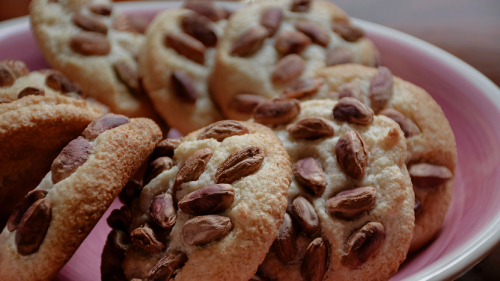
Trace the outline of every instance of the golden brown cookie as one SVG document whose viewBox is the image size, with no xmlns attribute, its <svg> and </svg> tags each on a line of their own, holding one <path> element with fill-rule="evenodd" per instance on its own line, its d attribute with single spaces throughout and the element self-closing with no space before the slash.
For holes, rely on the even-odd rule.
<svg viewBox="0 0 500 281">
<path fill-rule="evenodd" d="M 68 143 L 52 163 L 51 170 L 36 188 L 25 197 L 16 208 L 9 219 L 7 226 L 0 235 L 0 280 L 51 280 L 70 258 L 133 174 L 148 157 L 161 138 L 161 131 L 153 121 L 144 118 L 130 119 L 121 115 L 107 114 L 89 124 L 81 136 Z"/>
</svg>

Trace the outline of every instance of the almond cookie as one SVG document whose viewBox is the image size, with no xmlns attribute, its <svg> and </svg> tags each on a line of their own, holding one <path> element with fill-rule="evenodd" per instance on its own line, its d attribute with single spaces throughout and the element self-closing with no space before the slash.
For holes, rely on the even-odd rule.
<svg viewBox="0 0 500 281">
<path fill-rule="evenodd" d="M 370 108 L 361 105 L 358 110 L 344 110 L 342 119 L 334 114 L 341 104 L 331 100 L 314 100 L 301 103 L 292 99 L 279 99 L 264 102 L 257 106 L 254 113 L 254 120 L 271 126 L 284 145 L 292 160 L 293 173 L 288 202 L 288 208 L 274 244 L 258 271 L 261 276 L 273 280 L 386 280 L 396 273 L 400 265 L 405 259 L 409 248 L 414 226 L 414 199 L 410 177 L 405 165 L 406 147 L 404 136 L 397 123 L 384 116 L 375 116 Z"/>
<path fill-rule="evenodd" d="M 108 238 L 105 250 L 114 251 L 117 260 L 123 259 L 123 272 L 110 272 L 108 268 L 101 268 L 104 276 L 125 276 L 129 280 L 249 280 L 257 270 L 274 240 L 286 209 L 288 190 L 291 180 L 291 166 L 290 159 L 278 138 L 269 129 L 262 125 L 235 121 L 221 121 L 187 135 L 182 142 L 173 143 L 169 140 L 164 141 L 146 171 L 143 180 L 144 188 L 132 203 L 130 226 L 124 229 L 125 222 L 115 223 L 118 218 L 126 218 L 128 213 L 125 207 L 107 220 L 114 229 Z"/>
<path fill-rule="evenodd" d="M 375 66 L 378 62 L 378 51 L 370 40 L 364 37 L 364 31 L 352 25 L 346 13 L 332 3 L 326 1 L 298 0 L 273 0 L 271 1 L 255 1 L 235 12 L 228 21 L 227 26 L 217 48 L 216 64 L 211 85 L 213 96 L 225 116 L 230 119 L 243 120 L 250 118 L 253 108 L 262 100 L 276 97 L 285 90 L 287 94 L 294 97 L 315 92 L 322 82 L 303 80 L 317 69 L 326 66 L 349 62 Z"/>
<path fill-rule="evenodd" d="M 143 90 L 137 72 L 137 58 L 140 44 L 143 40 L 143 35 L 139 33 L 144 31 L 145 27 L 132 18 L 113 9 L 110 1 L 102 0 L 62 0 L 58 1 L 48 0 L 33 0 L 30 6 L 30 17 L 33 34 L 41 51 L 45 58 L 52 67 L 60 71 L 70 79 L 80 85 L 84 93 L 109 107 L 112 112 L 132 117 L 147 117 L 160 120 Z"/>
<path fill-rule="evenodd" d="M 1 145 L 0 152 L 0 178 L 0 227 L 3 228 L 12 211 L 18 202 L 31 190 L 35 188 L 50 169 L 50 165 L 63 147 L 70 141 L 80 135 L 87 125 L 100 115 L 99 111 L 89 106 L 82 100 L 67 97 L 57 94 L 50 96 L 30 95 L 11 102 L 9 98 L 0 105 L 0 141 Z M 2 96 L 4 89 L 0 86 L 0 96 Z"/>
<path fill-rule="evenodd" d="M 428 243 L 440 229 L 452 200 L 455 169 L 457 164 L 457 152 L 455 138 L 449 123 L 440 107 L 426 91 L 412 84 L 392 75 L 388 68 L 382 67 L 377 69 L 355 65 L 344 65 L 317 70 L 316 76 L 327 82 L 314 97 L 334 96 L 342 98 L 340 102 L 346 104 L 351 102 L 341 102 L 345 96 L 357 99 L 373 109 L 377 115 L 384 115 L 394 120 L 398 123 L 405 134 L 407 149 L 406 163 L 412 180 L 415 194 L 415 228 L 410 251 L 415 251 Z"/>
<path fill-rule="evenodd" d="M 52 163 L 51 170 L 36 188 L 27 195 L 16 207 L 0 237 L 0 280 L 51 280 L 70 258 L 115 198 L 131 176 L 147 158 L 161 138 L 161 131 L 153 121 L 144 118 L 130 119 L 121 115 L 107 114 L 95 120 L 86 127 L 81 136 L 68 143 Z"/>
<path fill-rule="evenodd" d="M 157 111 L 170 126 L 178 129 L 181 133 L 186 134 L 220 120 L 222 117 L 218 110 L 211 100 L 208 89 L 208 77 L 214 65 L 215 53 L 215 47 L 220 36 L 226 20 L 221 18 L 214 23 L 208 18 L 191 10 L 185 9 L 171 9 L 157 15 L 148 29 L 139 60 L 139 72 L 143 80 L 143 84 Z M 206 6 L 215 9 L 215 6 Z"/>
</svg>

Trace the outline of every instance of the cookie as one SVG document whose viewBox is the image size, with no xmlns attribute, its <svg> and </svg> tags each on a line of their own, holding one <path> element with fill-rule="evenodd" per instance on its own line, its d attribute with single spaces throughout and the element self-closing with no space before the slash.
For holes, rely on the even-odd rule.
<svg viewBox="0 0 500 281">
<path fill-rule="evenodd" d="M 30 9 L 30 17 L 33 34 L 40 49 L 45 58 L 53 68 L 60 71 L 71 80 L 78 84 L 86 95 L 95 99 L 109 107 L 112 112 L 132 117 L 148 117 L 157 121 L 160 120 L 143 90 L 137 72 L 137 58 L 140 44 L 143 40 L 144 25 L 133 18 L 115 11 L 111 5 L 111 1 L 71 0 L 66 1 L 36 0 L 31 2 Z"/>
<path fill-rule="evenodd" d="M 247 280 L 251 278 L 264 258 L 276 236 L 286 208 L 288 191 L 292 173 L 290 159 L 278 138 L 267 128 L 261 125 L 235 121 L 221 121 L 185 136 L 182 142 L 163 141 L 154 153 L 158 158 L 154 159 L 146 170 L 143 180 L 144 188 L 132 203 L 130 227 L 123 229 L 123 223 L 113 223 L 114 219 L 107 220 L 114 229 L 108 238 L 106 249 L 114 249 L 115 257 L 123 260 L 123 272 L 114 272 L 115 277 L 124 274 L 128 280 L 136 278 L 142 280 L 209 280 Z M 114 217 L 126 217 L 127 209 L 123 209 Z M 129 246 L 123 241 L 131 240 Z M 105 268 L 101 268 L 105 279 Z M 114 273 L 107 271 L 108 277 Z"/>
<path fill-rule="evenodd" d="M 261 276 L 273 280 L 386 280 L 396 273 L 400 265 L 406 258 L 414 226 L 414 198 L 410 178 L 405 165 L 406 147 L 404 136 L 397 123 L 384 116 L 374 116 L 373 111 L 367 107 L 360 106 L 359 111 L 345 110 L 341 104 L 331 100 L 316 100 L 300 103 L 296 100 L 282 99 L 263 102 L 255 109 L 254 120 L 271 126 L 283 144 L 293 162 L 293 175 L 288 202 L 288 208 L 274 244 L 258 272 Z M 345 113 L 340 119 L 335 113 L 340 110 Z M 293 105 L 286 108 L 285 103 Z"/>
<path fill-rule="evenodd" d="M 354 97 L 372 108 L 379 115 L 385 115 L 395 120 L 401 127 L 405 134 L 407 146 L 407 154 L 406 161 L 413 184 L 416 199 L 415 208 L 416 217 L 414 233 L 410 251 L 415 251 L 428 243 L 434 237 L 441 227 L 446 215 L 452 199 L 455 170 L 457 163 L 457 152 L 455 138 L 449 123 L 440 107 L 425 90 L 401 79 L 392 75 L 388 68 L 382 67 L 378 69 L 354 65 L 342 65 L 318 70 L 316 75 L 325 81 L 325 87 L 320 89 L 316 96 Z"/>
<path fill-rule="evenodd" d="M 371 41 L 364 37 L 364 31 L 352 25 L 346 13 L 332 3 L 325 1 L 275 0 L 271 1 L 255 1 L 235 12 L 228 21 L 226 28 L 217 48 L 217 54 L 211 87 L 214 99 L 227 119 L 246 120 L 251 116 L 253 108 L 262 100 L 273 98 L 286 91 L 292 96 L 316 91 L 321 82 L 303 80 L 317 69 L 325 66 L 349 62 L 367 65 L 376 65 L 379 59 L 377 50 Z"/>
<path fill-rule="evenodd" d="M 131 176 L 147 158 L 161 138 L 161 131 L 153 121 L 144 118 L 130 119 L 121 115 L 107 114 L 95 120 L 86 127 L 81 136 L 68 143 L 52 163 L 51 170 L 36 188 L 27 195 L 18 205 L 9 219 L 7 226 L 0 235 L 0 280 L 51 280 L 70 258 L 115 198 Z"/>
<path fill-rule="evenodd" d="M 0 227 L 3 228 L 12 211 L 18 202 L 31 190 L 35 188 L 50 169 L 50 165 L 63 147 L 82 132 L 89 123 L 100 115 L 99 111 L 89 106 L 82 100 L 71 98 L 58 94 L 50 96 L 42 96 L 30 95 L 17 100 L 0 103 L 0 141 L 1 145 L 0 154 L 0 200 Z M 0 98 L 3 93 L 4 87 L 0 87 Z"/>
<path fill-rule="evenodd" d="M 178 129 L 181 133 L 186 134 L 220 120 L 222 116 L 210 97 L 208 86 L 208 78 L 214 64 L 215 56 L 215 47 L 220 36 L 226 20 L 220 18 L 214 23 L 208 18 L 192 10 L 184 9 L 171 9 L 158 14 L 152 22 L 147 32 L 145 42 L 140 53 L 139 66 L 139 72 L 143 80 L 143 84 L 157 111 L 170 126 Z M 206 6 L 215 9 L 215 6 Z"/>
</svg>

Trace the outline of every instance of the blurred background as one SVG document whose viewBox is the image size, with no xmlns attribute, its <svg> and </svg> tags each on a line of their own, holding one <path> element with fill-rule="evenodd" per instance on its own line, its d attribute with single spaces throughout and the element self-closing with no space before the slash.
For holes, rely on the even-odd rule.
<svg viewBox="0 0 500 281">
<path fill-rule="evenodd" d="M 431 43 L 449 52 L 463 60 L 484 74 L 499 86 L 500 84 L 500 0 L 363 0 L 335 0 L 334 2 L 346 11 L 350 16 L 373 22 L 393 28 L 412 35 Z M 500 280 L 500 247 L 485 259 L 456 280 L 463 281 Z M 0 0 L 0 21 L 27 15 L 30 0 Z"/>
</svg>

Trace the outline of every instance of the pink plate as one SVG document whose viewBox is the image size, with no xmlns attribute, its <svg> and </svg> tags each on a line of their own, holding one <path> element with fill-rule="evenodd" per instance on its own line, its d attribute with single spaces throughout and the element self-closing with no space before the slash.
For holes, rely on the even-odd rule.
<svg viewBox="0 0 500 281">
<path fill-rule="evenodd" d="M 395 74 L 426 89 L 442 107 L 451 124 L 457 140 L 459 160 L 452 204 L 440 235 L 427 247 L 418 253 L 409 257 L 392 280 L 412 279 L 442 280 L 456 277 L 488 254 L 500 242 L 500 168 L 500 127 L 496 123 L 500 118 L 500 89 L 480 73 L 455 57 L 436 47 L 403 33 L 365 21 L 355 20 L 354 23 L 364 28 L 381 52 L 384 62 Z M 110 230 L 103 217 L 75 254 L 58 275 L 58 280 L 100 280 L 100 256 L 106 237 Z M 27 18 L 0 23 L 0 59 L 19 59 L 25 61 L 31 69 L 43 68 L 48 66 L 38 50 L 30 32 Z M 127 12 L 146 15 L 151 17 L 160 10 L 178 6 L 179 2 L 118 3 L 119 8 Z M 115 201 L 104 217 L 108 217 L 110 210 L 120 206 L 119 202 Z M 235 9 L 238 3 L 227 3 Z"/>
</svg>

